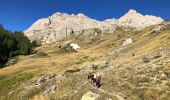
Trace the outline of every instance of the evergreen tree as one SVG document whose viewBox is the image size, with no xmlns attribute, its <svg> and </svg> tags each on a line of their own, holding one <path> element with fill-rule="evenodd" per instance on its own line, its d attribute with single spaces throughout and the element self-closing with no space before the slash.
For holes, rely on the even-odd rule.
<svg viewBox="0 0 170 100">
<path fill-rule="evenodd" d="M 25 35 L 21 32 L 12 32 L 4 29 L 2 25 L 0 23 L 0 66 L 5 63 L 6 63 L 9 58 L 12 57 L 19 55 L 27 55 L 31 54 L 32 50 L 33 47 L 36 46 L 37 46 L 35 41 L 31 43 L 31 41 L 27 38 L 29 37 L 23 36 Z"/>
</svg>

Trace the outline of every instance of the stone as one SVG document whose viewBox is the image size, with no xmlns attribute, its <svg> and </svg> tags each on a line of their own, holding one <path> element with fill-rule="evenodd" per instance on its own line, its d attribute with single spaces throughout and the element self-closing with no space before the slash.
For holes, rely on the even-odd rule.
<svg viewBox="0 0 170 100">
<path fill-rule="evenodd" d="M 50 89 L 47 88 L 44 92 L 44 94 L 46 94 L 50 92 Z"/>
<path fill-rule="evenodd" d="M 55 93 L 56 89 L 57 91 L 57 86 L 55 85 L 54 84 L 51 88 L 51 92 L 54 93 Z"/>
<path fill-rule="evenodd" d="M 163 80 L 165 80 L 167 77 L 167 75 L 163 73 L 160 75 L 160 79 Z"/>
<path fill-rule="evenodd" d="M 68 46 L 67 50 L 70 51 L 78 51 L 76 50 L 80 48 L 80 46 L 78 44 L 72 43 Z"/>
<path fill-rule="evenodd" d="M 125 45 L 123 46 L 130 44 L 134 43 L 133 42 L 132 38 L 127 38 L 127 39 L 123 41 L 122 45 Z"/>
<path fill-rule="evenodd" d="M 55 78 L 56 74 L 50 74 L 49 77 L 49 79 Z"/>
<path fill-rule="evenodd" d="M 42 78 L 39 78 L 36 84 L 38 86 L 45 82 L 47 79 L 44 77 L 40 77 Z"/>
</svg>

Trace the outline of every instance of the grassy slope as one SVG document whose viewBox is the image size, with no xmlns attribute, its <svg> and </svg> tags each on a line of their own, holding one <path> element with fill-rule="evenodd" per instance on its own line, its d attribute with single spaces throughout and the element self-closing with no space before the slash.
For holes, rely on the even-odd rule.
<svg viewBox="0 0 170 100">
<path fill-rule="evenodd" d="M 169 49 L 170 37 L 170 31 L 165 31 L 161 33 L 157 36 L 150 36 L 149 28 L 145 30 L 140 32 L 124 32 L 120 31 L 113 34 L 110 34 L 97 41 L 96 43 L 91 44 L 87 44 L 79 43 L 82 48 L 80 49 L 78 53 L 68 53 L 61 50 L 57 47 L 53 46 L 46 46 L 37 48 L 37 51 L 41 51 L 47 53 L 48 55 L 47 57 L 23 56 L 19 56 L 18 63 L 2 69 L 0 69 L 0 98 L 9 100 L 22 98 L 26 99 L 30 98 L 39 100 L 44 98 L 44 100 L 50 97 L 53 98 L 64 99 L 73 98 L 79 100 L 85 92 L 92 91 L 101 94 L 101 100 L 107 97 L 115 99 L 116 97 L 107 94 L 92 88 L 88 84 L 80 88 L 80 90 L 76 88 L 87 81 L 86 79 L 87 71 L 85 74 L 77 73 L 69 74 L 69 78 L 63 81 L 56 81 L 57 86 L 58 84 L 59 89 L 56 94 L 50 95 L 45 95 L 41 94 L 45 89 L 33 89 L 25 93 L 25 88 L 28 84 L 35 83 L 38 78 L 44 75 L 51 73 L 56 73 L 63 72 L 67 70 L 71 70 L 77 67 L 80 68 L 86 65 L 93 64 L 91 63 L 97 64 L 108 60 L 112 63 L 110 64 L 111 70 L 106 70 L 110 68 L 99 69 L 98 71 L 102 73 L 103 81 L 104 85 L 102 87 L 103 90 L 111 92 L 118 92 L 122 93 L 124 98 L 125 97 L 128 99 L 152 99 L 156 100 L 163 99 L 168 100 L 169 96 L 170 85 L 167 83 L 166 85 L 161 85 L 164 83 L 151 84 L 153 80 L 149 79 L 157 75 L 158 71 L 165 71 L 170 70 L 170 64 L 167 64 L 162 67 L 158 69 L 152 69 L 152 65 L 148 68 L 144 68 L 139 71 L 137 69 L 140 65 L 142 57 L 160 51 L 160 49 Z M 127 46 L 121 46 L 122 40 L 128 37 L 129 36 L 133 37 L 134 43 Z M 121 50 L 117 57 L 115 57 L 113 50 Z M 140 88 L 140 83 L 145 82 L 150 85 Z M 152 76 L 148 76 L 145 74 L 151 74 Z M 135 53 L 135 56 L 132 56 L 132 53 Z M 170 80 L 166 79 L 165 81 L 169 82 Z M 74 93 L 75 90 L 78 93 Z M 162 88 L 158 87 L 162 86 Z"/>
</svg>

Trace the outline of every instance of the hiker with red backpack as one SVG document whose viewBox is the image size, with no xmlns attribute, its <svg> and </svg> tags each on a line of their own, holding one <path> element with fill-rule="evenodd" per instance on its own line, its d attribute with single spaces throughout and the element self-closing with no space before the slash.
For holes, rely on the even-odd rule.
<svg viewBox="0 0 170 100">
<path fill-rule="evenodd" d="M 101 82 L 101 76 L 97 76 L 96 79 L 96 83 L 95 81 L 96 84 L 97 89 L 98 88 L 102 85 Z"/>
<path fill-rule="evenodd" d="M 98 88 L 101 86 L 101 76 L 97 76 L 97 73 L 95 72 L 93 73 L 89 73 L 88 78 L 90 83 L 94 85 Z"/>
</svg>

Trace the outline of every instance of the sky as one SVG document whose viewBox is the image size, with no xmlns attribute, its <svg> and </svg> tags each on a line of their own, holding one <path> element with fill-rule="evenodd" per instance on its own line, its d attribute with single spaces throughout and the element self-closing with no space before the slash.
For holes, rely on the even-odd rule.
<svg viewBox="0 0 170 100">
<path fill-rule="evenodd" d="M 146 14 L 151 15 L 159 16 L 163 18 L 164 19 L 170 19 L 170 0 L 0 0 L 0 23 L 7 29 L 13 31 L 23 31 L 27 29 L 37 20 L 41 18 L 45 18 L 52 15 L 53 13 L 58 12 L 64 12 L 70 14 L 72 14 L 83 13 L 91 18 L 98 20 L 103 20 L 113 18 L 118 18 L 124 15 L 129 9 L 133 9 L 138 11 L 140 13 L 146 15 Z"/>
</svg>

